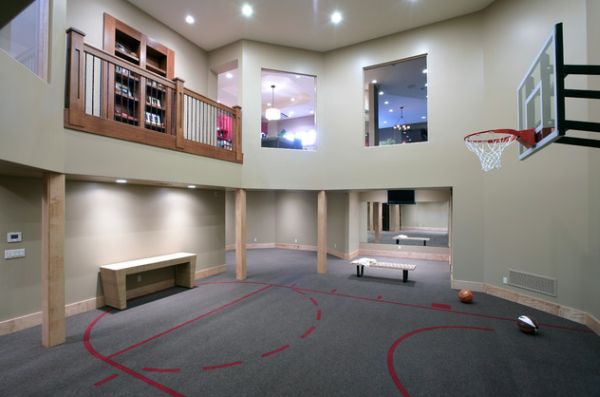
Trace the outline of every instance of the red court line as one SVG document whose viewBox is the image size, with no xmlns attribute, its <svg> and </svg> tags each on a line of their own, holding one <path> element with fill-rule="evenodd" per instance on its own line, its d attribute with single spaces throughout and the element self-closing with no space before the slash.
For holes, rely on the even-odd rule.
<svg viewBox="0 0 600 397">
<path fill-rule="evenodd" d="M 311 326 L 302 336 L 299 337 L 302 339 L 304 339 L 310 335 L 316 328 L 315 326 Z"/>
<path fill-rule="evenodd" d="M 230 367 L 240 365 L 244 362 L 241 361 L 237 361 L 233 362 L 219 365 L 207 366 L 203 367 L 203 371 L 208 371 Z"/>
<path fill-rule="evenodd" d="M 316 299 L 312 297 L 310 299 L 313 304 L 313 305 L 318 306 L 318 303 Z"/>
<path fill-rule="evenodd" d="M 321 316 L 322 314 L 321 310 L 318 310 L 316 314 L 316 320 L 319 321 L 321 320 Z"/>
<path fill-rule="evenodd" d="M 291 346 L 288 344 L 272 351 L 261 354 L 261 357 L 265 358 L 283 351 L 289 348 Z"/>
<path fill-rule="evenodd" d="M 98 387 L 118 377 L 120 375 L 116 374 L 113 374 L 95 383 L 94 386 Z"/>
<path fill-rule="evenodd" d="M 268 285 L 260 289 L 228 303 L 224 305 L 205 313 L 184 322 L 178 325 L 172 327 L 160 333 L 145 339 L 128 347 L 122 349 L 116 352 L 109 355 L 108 358 L 112 358 L 139 347 L 147 343 L 181 328 L 189 324 L 199 320 L 210 315 L 223 310 L 248 298 L 272 287 Z"/>
<path fill-rule="evenodd" d="M 85 331 L 83 341 L 87 350 L 91 355 L 113 367 L 137 379 L 142 381 L 155 388 L 173 397 L 185 397 L 184 395 L 141 374 L 132 369 L 121 364 L 103 355 L 94 349 L 90 341 L 91 331 L 98 321 L 108 314 L 110 312 L 105 312 L 92 321 Z"/>
<path fill-rule="evenodd" d="M 182 370 L 179 368 L 170 368 L 172 369 L 166 368 L 167 369 L 157 368 L 146 367 L 142 369 L 143 371 L 159 373 L 178 373 Z"/>
<path fill-rule="evenodd" d="M 299 294 L 305 296 L 303 295 L 307 295 L 305 293 L 301 291 L 294 287 L 295 288 L 292 288 L 293 291 Z M 277 285 L 272 285 L 275 286 L 280 287 Z M 284 288 L 288 288 L 286 287 L 281 287 Z"/>
<path fill-rule="evenodd" d="M 330 293 L 335 294 L 337 290 L 338 289 L 332 289 L 330 292 Z"/>
<path fill-rule="evenodd" d="M 422 328 L 410 332 L 397 339 L 390 347 L 387 354 L 387 361 L 388 371 L 395 385 L 404 397 L 410 397 L 410 395 L 399 379 L 393 365 L 393 355 L 398 345 L 405 340 L 420 333 L 436 330 L 445 329 L 443 330 L 451 329 L 474 330 L 490 332 L 495 330 L 490 328 L 469 326 L 434 326 L 432 327 Z"/>
<path fill-rule="evenodd" d="M 496 316 L 479 313 L 456 311 L 450 311 L 433 308 L 428 306 L 413 304 L 409 304 L 396 301 L 384 300 L 378 300 L 371 298 L 338 293 L 334 294 L 330 292 L 303 288 L 295 288 L 294 291 L 303 294 L 305 292 L 330 296 L 340 297 L 379 303 L 391 304 L 405 307 L 449 313 L 457 315 L 463 315 L 497 320 L 514 322 L 517 319 L 506 317 Z M 211 282 L 199 283 L 196 285 L 223 284 L 242 284 L 265 285 L 278 288 L 291 288 L 286 285 L 263 283 L 265 282 L 235 281 L 222 281 L 220 282 Z M 583 329 L 567 326 L 554 325 L 552 324 L 540 323 L 541 326 L 558 329 L 582 333 L 595 333 L 591 330 L 587 329 Z"/>
<path fill-rule="evenodd" d="M 379 300 L 383 299 L 383 296 L 379 295 L 379 297 L 378 295 L 376 299 Z"/>
<path fill-rule="evenodd" d="M 430 305 L 434 308 L 446 310 L 452 310 L 451 305 L 447 304 L 433 303 Z"/>
</svg>

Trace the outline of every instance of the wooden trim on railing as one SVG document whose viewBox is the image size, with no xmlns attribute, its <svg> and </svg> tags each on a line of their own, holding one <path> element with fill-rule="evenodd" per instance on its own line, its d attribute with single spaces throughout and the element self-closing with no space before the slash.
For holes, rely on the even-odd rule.
<svg viewBox="0 0 600 397">
<path fill-rule="evenodd" d="M 176 142 L 177 148 L 183 148 L 185 139 L 184 136 L 183 124 L 184 118 L 184 80 L 179 78 L 175 78 L 175 82 L 176 86 L 175 91 L 175 119 L 176 117 L 175 128 Z"/>
<path fill-rule="evenodd" d="M 68 42 L 68 52 L 69 56 L 67 80 L 67 96 L 65 105 L 68 110 L 66 114 L 69 124 L 80 127 L 83 125 L 81 119 L 84 114 L 84 90 L 82 76 L 83 76 L 84 54 L 84 38 L 85 34 L 72 28 L 67 30 Z"/>
<path fill-rule="evenodd" d="M 233 150 L 236 155 L 235 160 L 243 164 L 242 140 L 241 126 L 242 122 L 242 115 L 240 106 L 233 106 L 235 119 L 233 135 L 234 137 Z"/>
<path fill-rule="evenodd" d="M 233 109 L 227 106 L 213 100 L 186 88 L 184 91 L 185 95 L 187 95 L 200 101 L 220 109 L 228 113 L 234 113 Z"/>
<path fill-rule="evenodd" d="M 93 47 L 84 43 L 84 33 L 70 28 L 67 32 L 68 41 L 67 84 L 65 103 L 65 127 L 76 130 L 114 138 L 231 162 L 243 163 L 241 140 L 241 107 L 230 108 L 184 87 L 184 80 L 176 78 L 172 81 L 121 59 L 105 51 Z M 233 150 L 186 139 L 184 135 L 185 94 L 214 108 L 227 113 L 233 118 Z M 140 89 L 138 94 L 139 108 L 137 112 L 137 125 L 124 123 L 113 120 L 114 102 L 114 70 L 117 66 L 129 70 L 139 78 Z M 164 133 L 145 128 L 146 96 L 144 91 L 148 79 L 165 87 L 165 96 Z M 101 78 L 106 82 L 99 85 L 103 105 L 97 114 L 86 114 L 85 69 L 86 53 L 102 61 Z"/>
</svg>

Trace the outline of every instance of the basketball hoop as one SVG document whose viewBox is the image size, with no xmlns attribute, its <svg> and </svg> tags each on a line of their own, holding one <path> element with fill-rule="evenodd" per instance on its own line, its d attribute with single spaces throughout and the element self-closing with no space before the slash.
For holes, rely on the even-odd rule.
<svg viewBox="0 0 600 397">
<path fill-rule="evenodd" d="M 482 170 L 486 172 L 497 168 L 501 168 L 501 157 L 504 150 L 517 139 L 522 144 L 528 147 L 532 146 L 535 141 L 533 129 L 520 131 L 509 129 L 495 129 L 493 130 L 487 130 L 474 133 L 465 136 L 464 140 L 468 149 L 477 155 L 481 163 Z"/>
</svg>

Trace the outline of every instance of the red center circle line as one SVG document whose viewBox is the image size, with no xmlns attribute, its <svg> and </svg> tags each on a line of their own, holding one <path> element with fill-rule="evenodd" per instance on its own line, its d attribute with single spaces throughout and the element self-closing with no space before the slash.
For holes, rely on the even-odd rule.
<svg viewBox="0 0 600 397">
<path fill-rule="evenodd" d="M 390 347 L 387 354 L 387 363 L 388 371 L 395 385 L 404 397 L 410 397 L 410 395 L 399 379 L 393 364 L 393 359 L 394 353 L 399 344 L 413 336 L 422 333 L 437 330 L 457 329 L 466 330 L 474 330 L 488 332 L 494 331 L 493 329 L 484 327 L 468 326 L 434 326 L 430 327 L 417 329 L 406 334 L 397 339 Z"/>
</svg>

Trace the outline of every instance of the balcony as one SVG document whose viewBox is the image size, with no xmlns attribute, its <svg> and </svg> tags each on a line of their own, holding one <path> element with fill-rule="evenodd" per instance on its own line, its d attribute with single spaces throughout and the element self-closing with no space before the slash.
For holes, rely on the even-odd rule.
<svg viewBox="0 0 600 397">
<path fill-rule="evenodd" d="M 84 43 L 84 34 L 74 29 L 69 29 L 67 33 L 68 49 L 65 112 L 65 127 L 71 129 L 221 160 L 239 163 L 244 162 L 241 147 L 241 108 L 225 106 L 184 87 L 184 81 L 177 78 L 169 80 L 150 70 L 141 68 L 118 57 Z"/>
</svg>

